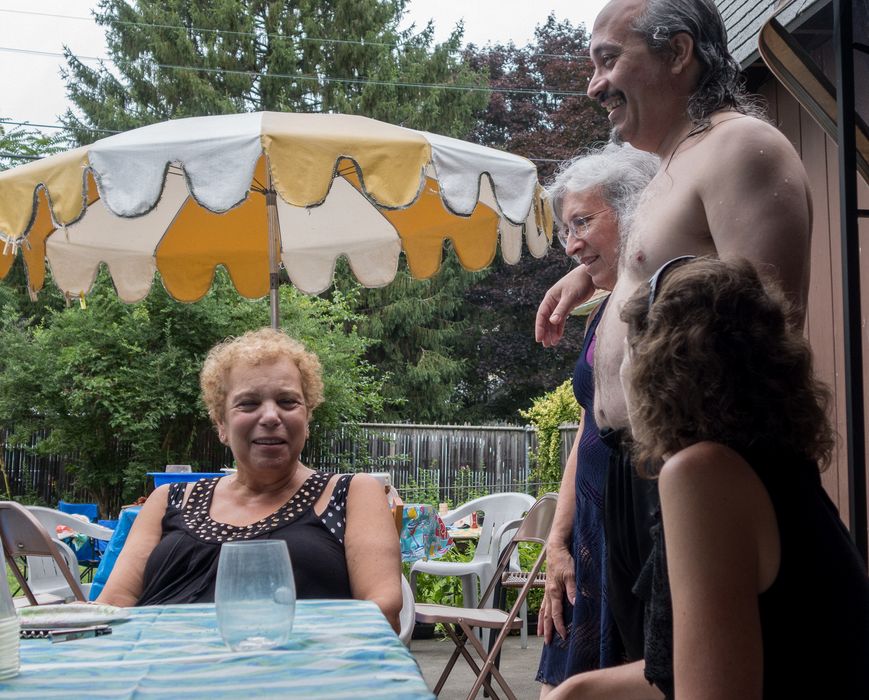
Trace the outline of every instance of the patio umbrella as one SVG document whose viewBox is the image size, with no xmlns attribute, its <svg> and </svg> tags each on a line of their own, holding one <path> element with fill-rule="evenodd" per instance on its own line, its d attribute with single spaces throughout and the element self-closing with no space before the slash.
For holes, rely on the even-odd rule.
<svg viewBox="0 0 869 700">
<path fill-rule="evenodd" d="M 7 274 L 17 250 L 22 250 L 31 295 L 43 287 L 47 258 L 55 283 L 69 296 L 84 296 L 92 286 L 101 263 L 106 265 L 121 299 L 131 303 L 148 295 L 157 270 L 167 291 L 177 300 L 190 302 L 201 298 L 211 286 L 216 265 L 224 265 L 239 293 L 252 299 L 271 294 L 273 326 L 277 326 L 278 273 L 281 262 L 294 286 L 307 293 L 320 293 L 330 285 L 337 258 L 345 255 L 355 277 L 366 287 L 384 286 L 394 278 L 402 249 L 412 276 L 425 279 L 439 270 L 445 238 L 451 240 L 462 266 L 477 271 L 492 262 L 500 234 L 502 255 L 509 264 L 519 261 L 523 233 L 531 254 L 543 256 L 551 238 L 552 216 L 533 164 L 524 158 L 448 137 L 408 129 L 357 116 L 262 112 L 172 120 L 136 129 L 0 173 L 0 238 L 5 242 L 0 259 L 0 278 Z"/>
</svg>

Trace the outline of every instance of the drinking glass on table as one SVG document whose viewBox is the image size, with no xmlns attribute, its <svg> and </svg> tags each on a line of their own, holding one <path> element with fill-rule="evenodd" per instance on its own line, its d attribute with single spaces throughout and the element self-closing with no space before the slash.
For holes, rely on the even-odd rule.
<svg viewBox="0 0 869 700">
<path fill-rule="evenodd" d="M 296 597 L 294 579 L 286 543 L 281 540 L 225 542 L 221 547 L 216 582 L 215 599 L 218 627 L 225 642 L 235 651 L 266 649 L 281 645 L 288 641 L 293 622 Z"/>
</svg>

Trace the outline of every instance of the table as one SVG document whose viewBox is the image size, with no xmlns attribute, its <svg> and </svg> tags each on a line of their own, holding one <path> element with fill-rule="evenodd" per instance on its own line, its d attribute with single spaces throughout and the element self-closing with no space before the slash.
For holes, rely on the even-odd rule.
<svg viewBox="0 0 869 700">
<path fill-rule="evenodd" d="M 446 527 L 433 506 L 428 504 L 406 503 L 403 508 L 403 522 L 400 536 L 402 561 L 407 562 L 413 562 L 421 559 L 438 558 L 442 556 L 454 545 L 448 534 Z"/>
<path fill-rule="evenodd" d="M 483 529 L 481 527 L 461 528 L 451 528 L 447 527 L 448 536 L 454 540 L 478 540 Z"/>
<path fill-rule="evenodd" d="M 254 652 L 231 652 L 218 635 L 214 605 L 151 606 L 131 609 L 131 619 L 113 624 L 112 635 L 54 644 L 47 640 L 21 640 L 21 674 L 0 684 L 0 698 L 133 698 L 146 697 L 220 700 L 244 698 L 339 698 L 355 699 L 433 698 L 410 651 L 399 640 L 374 602 L 353 600 L 298 600 L 292 638 L 283 648 Z"/>
</svg>

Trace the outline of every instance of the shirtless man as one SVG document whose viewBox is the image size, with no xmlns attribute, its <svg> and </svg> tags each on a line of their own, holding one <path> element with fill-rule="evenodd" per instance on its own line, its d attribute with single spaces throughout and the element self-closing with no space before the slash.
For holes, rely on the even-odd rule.
<svg viewBox="0 0 869 700">
<path fill-rule="evenodd" d="M 619 317 L 622 303 L 667 260 L 686 254 L 744 258 L 777 276 L 797 307 L 796 323 L 802 324 L 809 280 L 811 201 L 806 174 L 793 147 L 779 131 L 758 117 L 739 87 L 739 67 L 727 51 L 725 26 L 712 0 L 613 0 L 598 14 L 592 31 L 591 56 L 595 70 L 587 92 L 607 110 L 614 138 L 660 156 L 661 168 L 642 195 L 623 251 L 618 279 L 597 331 L 595 417 L 604 434 L 617 441 L 629 424 L 619 376 L 626 330 Z M 639 481 L 624 452 L 620 461 L 610 465 L 607 484 L 606 517 L 610 602 L 631 662 L 643 658 L 643 603 L 630 592 L 649 551 L 648 526 L 657 503 L 654 482 Z M 582 264 L 549 289 L 537 313 L 536 338 L 547 347 L 559 342 L 568 312 L 591 295 L 594 288 Z M 575 676 L 588 678 L 589 687 L 642 680 L 642 663 Z M 572 683 L 559 687 L 552 698 L 568 692 Z M 660 697 L 657 690 L 643 683 L 651 697 Z"/>
</svg>

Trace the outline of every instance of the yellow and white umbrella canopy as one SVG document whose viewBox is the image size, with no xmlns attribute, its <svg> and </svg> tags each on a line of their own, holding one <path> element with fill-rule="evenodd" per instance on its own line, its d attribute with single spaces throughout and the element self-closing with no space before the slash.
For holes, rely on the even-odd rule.
<svg viewBox="0 0 869 700">
<path fill-rule="evenodd" d="M 510 264 L 519 261 L 523 233 L 531 254 L 544 256 L 551 240 L 552 216 L 533 164 L 524 158 L 448 137 L 403 128 L 358 116 L 264 112 L 172 120 L 129 131 L 0 173 L 0 277 L 6 275 L 18 248 L 22 249 L 32 293 L 44 284 L 44 259 L 48 260 L 55 283 L 67 294 L 78 297 L 92 288 L 100 263 L 106 263 L 120 297 L 129 303 L 147 296 L 158 269 L 167 292 L 180 301 L 196 301 L 210 289 L 216 265 L 224 265 L 241 295 L 255 299 L 276 288 L 278 256 L 295 287 L 316 294 L 330 286 L 337 258 L 345 255 L 356 278 L 367 287 L 383 286 L 394 278 L 402 249 L 414 277 L 431 277 L 440 267 L 444 239 L 451 239 L 461 263 L 470 270 L 482 269 L 492 261 L 500 234 L 502 255 Z"/>
</svg>

